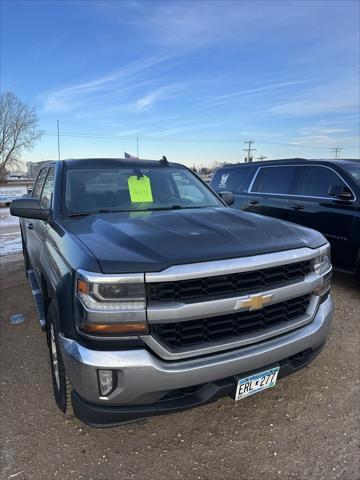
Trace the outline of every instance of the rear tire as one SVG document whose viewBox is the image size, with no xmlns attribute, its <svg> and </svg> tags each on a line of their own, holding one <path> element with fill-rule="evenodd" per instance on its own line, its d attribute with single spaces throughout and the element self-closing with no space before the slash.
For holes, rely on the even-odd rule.
<svg viewBox="0 0 360 480">
<path fill-rule="evenodd" d="M 54 396 L 58 408 L 69 418 L 73 416 L 71 397 L 72 388 L 66 373 L 65 367 L 61 355 L 59 340 L 59 334 L 56 309 L 55 304 L 51 302 L 48 309 L 47 320 L 47 328 L 48 332 L 50 361 Z"/>
</svg>

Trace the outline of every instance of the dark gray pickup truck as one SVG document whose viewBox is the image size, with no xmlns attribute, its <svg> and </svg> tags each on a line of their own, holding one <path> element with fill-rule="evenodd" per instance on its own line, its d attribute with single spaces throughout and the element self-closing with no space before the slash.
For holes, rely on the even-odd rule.
<svg viewBox="0 0 360 480">
<path fill-rule="evenodd" d="M 164 159 L 160 161 L 109 159 L 70 160 L 45 164 L 39 173 L 31 197 L 14 200 L 11 205 L 11 214 L 22 218 L 20 222 L 27 273 L 35 299 L 41 326 L 47 335 L 55 399 L 60 409 L 67 414 L 72 408 L 77 417 L 91 426 L 111 426 L 159 414 L 184 410 L 229 395 L 238 400 L 275 385 L 276 380 L 307 366 L 321 350 L 329 332 L 333 310 L 330 288 L 331 265 L 328 241 L 318 232 L 283 221 L 229 208 L 233 198 L 229 192 L 215 193 L 190 170 Z"/>
</svg>

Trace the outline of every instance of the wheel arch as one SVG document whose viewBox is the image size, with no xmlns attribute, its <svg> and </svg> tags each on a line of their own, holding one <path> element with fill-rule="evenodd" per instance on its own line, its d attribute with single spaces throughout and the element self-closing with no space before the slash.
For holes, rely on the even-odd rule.
<svg viewBox="0 0 360 480">
<path fill-rule="evenodd" d="M 44 271 L 41 271 L 41 285 L 40 287 L 42 291 L 47 323 L 47 314 L 50 304 L 53 303 L 56 309 L 58 326 L 60 331 L 73 337 L 75 328 L 73 320 L 73 292 L 72 283 L 70 272 L 56 280 L 56 285 L 53 285 L 49 278 Z"/>
</svg>

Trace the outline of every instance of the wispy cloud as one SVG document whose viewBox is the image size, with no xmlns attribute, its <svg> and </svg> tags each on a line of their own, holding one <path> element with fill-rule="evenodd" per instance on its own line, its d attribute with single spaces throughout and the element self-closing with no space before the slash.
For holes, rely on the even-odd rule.
<svg viewBox="0 0 360 480">
<path fill-rule="evenodd" d="M 306 128 L 301 130 L 299 133 L 302 135 L 336 135 L 351 131 L 347 128 L 336 128 L 316 127 L 309 127 L 311 128 Z"/>
<path fill-rule="evenodd" d="M 343 89 L 340 85 L 334 85 L 325 88 L 321 87 L 308 92 L 299 100 L 287 102 L 271 107 L 268 113 L 279 115 L 295 117 L 307 116 L 312 117 L 326 114 L 347 112 L 359 109 L 359 97 L 354 88 Z"/>
<path fill-rule="evenodd" d="M 135 110 L 142 111 L 150 109 L 152 106 L 158 102 L 173 98 L 177 95 L 179 91 L 183 89 L 187 85 L 183 84 L 173 84 L 171 85 L 163 86 L 154 90 L 142 97 L 138 99 L 135 105 Z"/>
<path fill-rule="evenodd" d="M 107 75 L 95 78 L 86 82 L 70 85 L 48 93 L 44 95 L 44 110 L 47 112 L 62 112 L 74 109 L 79 103 L 84 100 L 90 95 L 101 92 L 118 90 L 122 87 L 134 88 L 136 86 L 141 86 L 150 82 L 143 80 L 137 83 L 134 83 L 144 72 L 165 62 L 170 59 L 168 55 L 158 55 L 147 58 L 143 58 L 122 67 L 122 68 Z"/>
<path fill-rule="evenodd" d="M 237 97 L 252 95 L 254 94 L 267 92 L 271 90 L 282 89 L 291 86 L 297 85 L 305 82 L 305 80 L 294 80 L 296 81 L 291 81 L 268 84 L 259 87 L 248 89 L 246 89 L 226 94 L 218 96 L 213 99 L 209 102 L 212 105 L 218 105 L 230 99 Z"/>
<path fill-rule="evenodd" d="M 350 128 L 343 128 L 339 126 L 334 126 L 324 125 L 322 122 L 316 125 L 311 125 L 302 128 L 293 134 L 288 143 L 295 146 L 300 146 L 311 145 L 315 147 L 330 148 L 337 146 L 342 146 L 343 148 L 354 147 L 358 141 L 358 137 L 356 137 L 356 131 Z M 340 124 L 336 115 L 333 120 L 333 125 Z"/>
<path fill-rule="evenodd" d="M 330 135 L 320 134 L 318 135 L 308 135 L 296 138 L 295 140 L 290 140 L 288 143 L 295 146 L 307 146 L 328 148 L 332 148 L 341 145 L 342 148 L 354 148 L 358 143 L 358 137 L 352 136 L 337 136 L 335 137 Z"/>
<path fill-rule="evenodd" d="M 302 18 L 308 16 L 310 12 L 319 12 L 321 8 L 317 1 L 309 4 L 305 10 L 301 2 L 293 2 L 292 8 L 284 8 L 282 2 L 252 2 L 248 1 L 236 2 L 232 0 L 187 2 L 174 0 L 170 2 L 142 2 L 140 10 L 138 4 L 127 13 L 123 2 L 113 2 L 111 13 L 114 20 L 117 16 L 121 22 L 125 17 L 129 23 L 139 29 L 146 36 L 146 40 L 158 46 L 188 51 L 211 46 L 221 47 L 227 41 L 234 39 L 238 42 L 247 43 L 262 34 L 268 34 L 275 29 L 277 36 L 281 34 L 277 27 L 285 25 L 297 25 Z M 268 3 L 272 14 L 264 15 L 264 3 Z M 109 15 L 109 10 L 106 6 L 107 12 L 103 9 L 105 15 Z M 135 9 L 137 15 L 133 15 Z"/>
<path fill-rule="evenodd" d="M 206 118 L 202 118 L 197 121 L 189 121 L 165 123 L 161 125 L 157 126 L 156 130 L 152 129 L 145 134 L 148 136 L 154 136 L 164 138 L 172 136 L 179 133 L 185 133 L 188 138 L 190 138 L 195 135 L 196 136 L 202 135 L 210 130 L 222 128 L 223 124 L 222 122 L 208 122 Z"/>
<path fill-rule="evenodd" d="M 307 99 L 285 103 L 271 108 L 269 114 L 275 114 L 295 117 L 308 116 L 315 116 L 346 111 L 350 111 L 358 108 L 358 103 L 355 102 L 353 97 L 339 97 L 341 98 Z"/>
</svg>

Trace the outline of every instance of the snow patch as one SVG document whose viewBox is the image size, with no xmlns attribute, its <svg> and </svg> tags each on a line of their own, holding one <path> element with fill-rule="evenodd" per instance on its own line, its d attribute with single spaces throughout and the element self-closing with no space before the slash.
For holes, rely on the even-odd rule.
<svg viewBox="0 0 360 480">
<path fill-rule="evenodd" d="M 5 233 L 1 233 L 0 236 L 0 256 L 4 256 L 20 252 L 22 251 L 22 246 L 21 239 L 20 235 L 9 234 Z"/>
<path fill-rule="evenodd" d="M 11 216 L 9 208 L 1 208 L 0 211 L 0 226 L 3 227 L 7 226 L 18 225 L 19 221 L 18 217 Z"/>
</svg>

